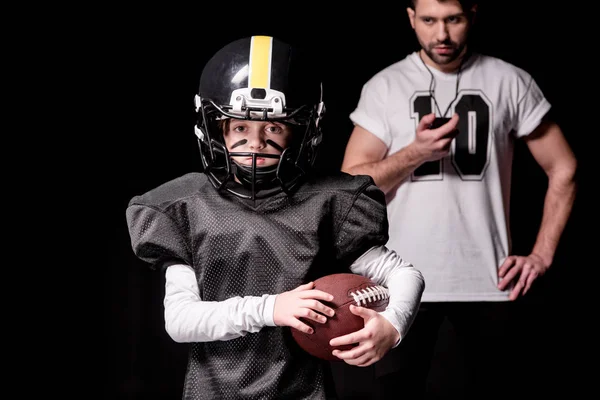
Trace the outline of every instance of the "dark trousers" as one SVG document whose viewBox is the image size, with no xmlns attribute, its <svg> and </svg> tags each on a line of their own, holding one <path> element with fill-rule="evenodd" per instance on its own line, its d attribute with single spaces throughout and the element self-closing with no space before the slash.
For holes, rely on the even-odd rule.
<svg viewBox="0 0 600 400">
<path fill-rule="evenodd" d="M 510 398 L 521 391 L 519 384 L 524 378 L 524 369 L 531 354 L 522 353 L 524 341 L 530 340 L 525 320 L 516 314 L 517 303 L 501 302 L 455 303 L 423 303 L 419 312 L 410 330 L 399 346 L 389 352 L 383 359 L 369 367 L 355 367 L 342 362 L 331 362 L 331 372 L 338 399 L 426 399 L 427 382 L 439 335 L 447 335 L 442 328 L 444 320 L 453 330 L 459 361 L 457 365 L 448 365 L 444 368 L 462 368 L 462 382 L 457 384 L 460 390 L 459 399 L 483 399 Z M 455 370 L 442 370 L 441 373 L 456 374 Z"/>
</svg>

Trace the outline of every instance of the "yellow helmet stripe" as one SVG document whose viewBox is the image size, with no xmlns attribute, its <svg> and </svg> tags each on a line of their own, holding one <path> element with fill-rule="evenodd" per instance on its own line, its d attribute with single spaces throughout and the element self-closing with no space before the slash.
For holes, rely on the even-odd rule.
<svg viewBox="0 0 600 400">
<path fill-rule="evenodd" d="M 251 41 L 250 48 L 249 81 L 249 88 L 270 88 L 271 65 L 272 45 L 272 37 L 266 36 L 253 36 Z"/>
</svg>

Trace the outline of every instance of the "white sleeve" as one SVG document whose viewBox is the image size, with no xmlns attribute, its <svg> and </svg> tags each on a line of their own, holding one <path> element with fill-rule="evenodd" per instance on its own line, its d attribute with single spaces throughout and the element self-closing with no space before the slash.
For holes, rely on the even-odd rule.
<svg viewBox="0 0 600 400">
<path fill-rule="evenodd" d="M 540 88 L 532 77 L 526 72 L 520 70 L 522 75 L 518 81 L 518 93 L 524 93 L 518 100 L 517 109 L 517 117 L 515 131 L 517 137 L 522 137 L 528 135 L 541 123 L 542 119 L 550 109 L 551 105 L 542 92 Z"/>
<path fill-rule="evenodd" d="M 368 81 L 363 85 L 357 106 L 354 111 L 350 114 L 350 118 L 354 125 L 358 125 L 370 132 L 384 142 L 388 148 L 390 147 L 392 140 L 387 117 L 389 89 L 390 85 L 382 75 L 378 74 Z"/>
<path fill-rule="evenodd" d="M 415 317 L 421 302 L 421 298 L 425 287 L 425 282 L 421 272 L 411 264 L 405 261 L 394 251 L 390 250 L 384 245 L 372 248 L 355 261 L 350 268 L 353 273 L 367 276 L 380 285 L 388 288 L 390 297 L 386 310 L 379 312 L 400 332 L 400 339 L 394 347 L 398 345 L 407 333 Z"/>
<path fill-rule="evenodd" d="M 273 319 L 274 304 L 276 295 L 266 294 L 262 296 L 233 297 L 223 301 L 203 301 L 200 297 L 195 273 L 193 269 L 186 265 L 179 264 L 170 266 L 166 271 L 165 295 L 164 302 L 165 328 L 170 337 L 177 342 L 202 342 L 233 339 L 250 333 L 259 331 L 263 326 L 275 326 Z"/>
</svg>

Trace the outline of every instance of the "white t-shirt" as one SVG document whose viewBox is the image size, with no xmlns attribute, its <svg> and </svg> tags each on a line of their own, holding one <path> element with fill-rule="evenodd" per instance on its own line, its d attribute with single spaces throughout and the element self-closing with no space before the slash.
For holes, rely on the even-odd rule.
<svg viewBox="0 0 600 400">
<path fill-rule="evenodd" d="M 377 136 L 388 146 L 391 155 L 413 141 L 419 119 L 432 111 L 450 117 L 455 112 L 459 114 L 459 135 L 453 141 L 450 154 L 442 160 L 424 164 L 387 195 L 390 230 L 389 248 L 395 250 L 422 272 L 426 283 L 422 301 L 507 301 L 509 290 L 498 291 L 498 268 L 510 253 L 509 207 L 514 138 L 526 136 L 535 129 L 551 106 L 528 72 L 499 59 L 475 53 L 462 66 L 460 73 L 445 73 L 430 67 L 430 73 L 416 52 L 375 74 L 363 87 L 358 106 L 350 115 L 351 120 Z M 430 95 L 431 73 L 435 78 L 434 101 Z"/>
</svg>

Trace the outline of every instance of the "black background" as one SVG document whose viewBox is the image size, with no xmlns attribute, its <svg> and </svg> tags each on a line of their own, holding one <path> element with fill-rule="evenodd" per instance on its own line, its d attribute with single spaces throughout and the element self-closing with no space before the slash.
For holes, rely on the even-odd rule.
<svg viewBox="0 0 600 400">
<path fill-rule="evenodd" d="M 164 330 L 163 308 L 164 278 L 134 257 L 130 247 L 125 220 L 125 209 L 129 198 L 186 172 L 202 170 L 193 130 L 193 100 L 204 61 L 223 45 L 239 37 L 254 34 L 268 34 L 314 49 L 322 66 L 328 115 L 319 167 L 339 169 L 346 141 L 352 128 L 348 115 L 356 105 L 362 84 L 376 72 L 417 48 L 403 1 L 388 5 L 383 2 L 331 5 L 329 12 L 321 9 L 322 4 L 306 2 L 285 4 L 287 11 L 272 8 L 280 3 L 218 3 L 213 4 L 217 12 L 195 6 L 177 9 L 156 6 L 106 12 L 92 41 L 97 52 L 93 60 L 98 93 L 102 92 L 102 114 L 96 119 L 102 127 L 102 173 L 97 188 L 103 197 L 102 212 L 108 212 L 102 222 L 108 227 L 100 272 L 102 314 L 101 383 L 104 399 L 180 399 L 188 345 L 173 343 Z M 581 190 L 552 268 L 521 303 L 533 322 L 523 329 L 523 340 L 531 342 L 531 353 L 509 355 L 516 363 L 535 358 L 531 374 L 532 387 L 540 387 L 540 393 L 553 393 L 555 389 L 572 393 L 584 391 L 592 374 L 583 366 L 593 348 L 588 326 L 594 322 L 587 308 L 598 263 L 586 243 L 593 237 L 592 214 L 583 205 L 591 195 L 590 182 L 595 179 L 590 154 L 597 128 L 594 124 L 596 103 L 591 87 L 596 68 L 587 56 L 593 54 L 592 37 L 584 30 L 594 23 L 563 3 L 488 1 L 481 3 L 473 44 L 478 50 L 516 64 L 532 74 L 554 107 L 554 114 L 579 160 Z M 516 147 L 511 217 L 515 253 L 527 253 L 533 244 L 541 216 L 546 178 L 522 144 Z M 447 398 L 460 387 L 460 356 L 453 347 L 451 330 L 440 345 L 430 380 L 430 398 Z M 509 370 L 498 382 L 511 384 Z"/>
</svg>

